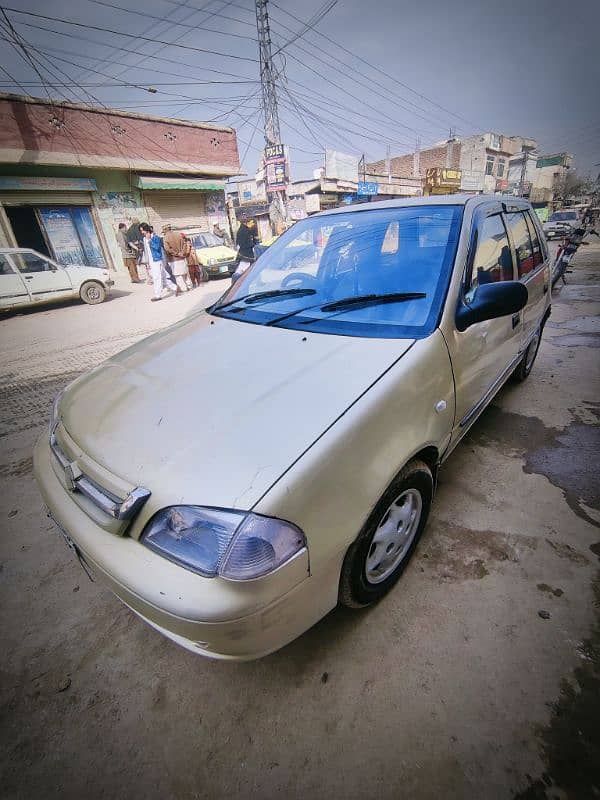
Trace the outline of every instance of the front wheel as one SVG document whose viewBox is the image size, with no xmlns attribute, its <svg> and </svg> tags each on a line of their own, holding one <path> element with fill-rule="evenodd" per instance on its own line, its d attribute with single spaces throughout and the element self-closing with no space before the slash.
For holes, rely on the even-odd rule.
<svg viewBox="0 0 600 800">
<path fill-rule="evenodd" d="M 523 382 L 529 375 L 532 369 L 540 346 L 543 327 L 541 325 L 531 340 L 513 374 L 513 378 L 518 382 Z"/>
<path fill-rule="evenodd" d="M 95 281 L 88 281 L 83 284 L 80 290 L 80 296 L 83 301 L 88 304 L 98 304 L 103 302 L 106 297 L 106 291 L 103 285 Z"/>
<path fill-rule="evenodd" d="M 342 569 L 339 592 L 339 600 L 342 605 L 355 608 L 367 606 L 377 601 L 387 593 L 399 579 L 415 549 L 426 523 L 433 497 L 433 479 L 431 469 L 423 462 L 415 460 L 407 464 L 384 493 L 366 522 L 363 530 L 347 552 Z"/>
</svg>

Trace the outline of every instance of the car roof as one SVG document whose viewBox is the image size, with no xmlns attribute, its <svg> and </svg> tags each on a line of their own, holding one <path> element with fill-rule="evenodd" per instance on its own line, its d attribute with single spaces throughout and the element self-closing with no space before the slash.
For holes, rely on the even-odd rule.
<svg viewBox="0 0 600 800">
<path fill-rule="evenodd" d="M 327 210 L 312 216 L 326 216 L 341 213 L 358 213 L 369 210 L 386 209 L 421 206 L 460 205 L 473 208 L 487 204 L 502 203 L 513 209 L 517 208 L 521 209 L 532 208 L 528 200 L 510 195 L 490 194 L 475 195 L 460 193 L 451 194 L 413 197 L 363 203 Z"/>
</svg>

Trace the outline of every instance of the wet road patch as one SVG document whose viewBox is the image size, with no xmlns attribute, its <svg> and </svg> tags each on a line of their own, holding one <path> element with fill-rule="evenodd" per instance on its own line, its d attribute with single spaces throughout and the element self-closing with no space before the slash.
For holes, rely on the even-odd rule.
<svg viewBox="0 0 600 800">
<path fill-rule="evenodd" d="M 523 471 L 527 474 L 537 474 L 545 476 L 553 485 L 561 489 L 570 508 L 580 517 L 596 527 L 600 526 L 584 509 L 582 503 L 595 510 L 600 510 L 600 483 L 597 477 L 598 454 L 600 450 L 600 426 L 586 424 L 576 420 L 562 430 L 547 426 L 538 418 L 506 411 L 495 405 L 491 405 L 474 428 L 472 433 L 473 441 L 484 446 L 496 446 L 508 454 L 518 453 L 524 460 Z"/>
</svg>

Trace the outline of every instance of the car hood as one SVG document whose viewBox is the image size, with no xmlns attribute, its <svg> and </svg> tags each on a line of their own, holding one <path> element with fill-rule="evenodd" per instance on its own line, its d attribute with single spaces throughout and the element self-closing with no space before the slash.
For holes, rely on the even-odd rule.
<svg viewBox="0 0 600 800">
<path fill-rule="evenodd" d="M 85 453 L 116 476 L 152 490 L 154 504 L 191 503 L 250 509 L 291 464 L 413 344 L 414 340 L 361 338 L 307 333 L 216 318 L 202 312 L 136 344 L 75 381 L 67 390 L 60 404 L 60 414 L 67 431 Z"/>
<path fill-rule="evenodd" d="M 218 259 L 225 258 L 232 258 L 236 256 L 236 251 L 231 248 L 224 245 L 217 246 L 196 248 L 197 255 L 206 258 L 214 258 Z"/>
</svg>

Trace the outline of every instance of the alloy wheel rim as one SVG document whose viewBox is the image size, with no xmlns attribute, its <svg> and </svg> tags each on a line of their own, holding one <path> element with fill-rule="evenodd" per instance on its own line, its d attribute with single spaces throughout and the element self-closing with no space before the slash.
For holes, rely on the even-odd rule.
<svg viewBox="0 0 600 800">
<path fill-rule="evenodd" d="M 404 491 L 392 502 L 384 514 L 371 541 L 365 563 L 365 576 L 368 583 L 373 584 L 379 584 L 386 580 L 396 569 L 405 557 L 416 535 L 421 517 L 423 504 L 420 492 L 415 487 Z"/>
</svg>

